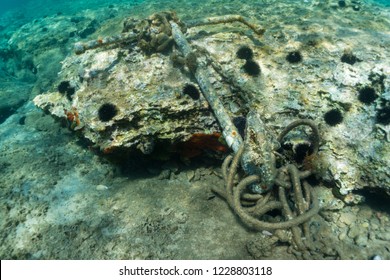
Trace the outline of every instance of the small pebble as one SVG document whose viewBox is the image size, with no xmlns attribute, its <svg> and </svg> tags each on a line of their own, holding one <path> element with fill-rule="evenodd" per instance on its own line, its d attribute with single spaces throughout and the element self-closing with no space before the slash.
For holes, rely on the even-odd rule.
<svg viewBox="0 0 390 280">
<path fill-rule="evenodd" d="M 356 217 L 355 214 L 351 213 L 342 213 L 339 220 L 340 220 L 340 222 L 347 224 L 345 225 L 350 225 L 354 223 L 356 221 Z"/>
<path fill-rule="evenodd" d="M 378 222 L 374 221 L 376 222 L 371 222 L 371 229 L 374 231 L 378 230 L 379 228 Z"/>
<path fill-rule="evenodd" d="M 187 177 L 188 181 L 192 181 L 194 179 L 195 175 L 195 171 L 193 170 L 191 170 L 187 172 Z"/>
<path fill-rule="evenodd" d="M 379 232 L 377 233 L 376 234 L 376 238 L 382 240 L 386 241 L 390 241 L 390 232 Z"/>
<path fill-rule="evenodd" d="M 363 228 L 368 228 L 369 227 L 369 223 L 367 222 L 363 222 L 362 225 Z"/>
<path fill-rule="evenodd" d="M 101 191 L 106 190 L 109 188 L 106 186 L 101 184 L 96 186 L 96 190 Z"/>
<path fill-rule="evenodd" d="M 367 235 L 362 234 L 362 235 L 357 236 L 355 239 L 356 246 L 357 245 L 361 247 L 366 247 L 368 243 L 368 239 Z"/>
<path fill-rule="evenodd" d="M 355 238 L 361 234 L 359 226 L 354 225 L 356 226 L 352 226 L 348 232 L 348 236 L 351 238 Z"/>
<path fill-rule="evenodd" d="M 347 232 L 343 232 L 338 236 L 340 241 L 346 240 L 345 239 L 347 235 L 346 234 L 346 233 Z"/>
</svg>

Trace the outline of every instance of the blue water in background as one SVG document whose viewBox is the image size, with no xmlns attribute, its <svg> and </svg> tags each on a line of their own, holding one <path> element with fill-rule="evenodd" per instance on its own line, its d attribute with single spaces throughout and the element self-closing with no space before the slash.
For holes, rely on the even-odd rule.
<svg viewBox="0 0 390 280">
<path fill-rule="evenodd" d="M 10 20 L 15 19 L 19 20 L 15 25 L 20 26 L 33 20 L 41 17 L 50 16 L 58 14 L 65 15 L 73 15 L 83 10 L 89 9 L 93 10 L 109 6 L 110 5 L 121 5 L 119 4 L 135 5 L 144 3 L 153 3 L 163 7 L 160 9 L 163 10 L 164 3 L 167 3 L 167 9 L 171 11 L 172 3 L 176 3 L 179 5 L 184 2 L 189 3 L 193 2 L 197 5 L 201 5 L 207 3 L 214 3 L 221 6 L 225 5 L 229 5 L 230 1 L 218 0 L 205 0 L 201 1 L 195 0 L 66 0 L 62 1 L 56 0 L 0 0 L 0 26 L 4 27 L 4 26 L 9 24 Z M 360 0 L 361 3 L 374 3 L 380 6 L 390 7 L 390 0 Z M 313 0 L 296 0 L 297 2 L 301 1 L 302 5 L 306 5 Z M 262 2 L 261 0 L 254 0 L 251 2 L 258 4 Z M 351 0 L 346 0 L 347 5 L 352 4 Z M 281 0 L 275 2 L 290 2 Z M 338 0 L 332 0 L 337 4 Z M 243 1 L 247 3 L 249 1 Z"/>
<path fill-rule="evenodd" d="M 1 14 L 8 10 L 16 8 L 24 7 L 27 3 L 31 1 L 32 0 L 1 0 L 0 3 L 0 14 Z"/>
<path fill-rule="evenodd" d="M 68 6 L 70 10 L 76 3 L 79 9 L 81 5 L 87 8 L 93 8 L 97 4 L 105 2 L 105 3 L 110 2 L 123 2 L 121 1 L 100 1 L 98 0 L 90 1 L 76 0 L 58 1 L 52 0 L 46 1 L 22 0 L 0 0 L 0 15 L 8 11 L 18 12 L 22 12 L 24 11 L 29 13 L 26 17 L 40 14 L 42 10 L 37 8 L 41 5 L 50 10 L 59 9 L 59 8 Z"/>
<path fill-rule="evenodd" d="M 235 9 L 231 9 L 235 5 L 248 5 L 252 4 L 261 6 L 262 3 L 272 4 L 272 1 L 254 0 L 229 1 L 225 0 L 206 0 L 202 1 L 194 0 L 65 0 L 61 1 L 57 0 L 0 0 L 0 56 L 8 55 L 1 50 L 7 49 L 7 43 L 14 32 L 20 29 L 23 25 L 36 22 L 47 17 L 55 17 L 59 16 L 70 17 L 83 13 L 90 18 L 96 18 L 98 21 L 96 11 L 113 7 L 115 11 L 111 16 L 123 18 L 131 14 L 146 17 L 151 13 L 163 10 L 167 10 L 178 9 L 182 5 L 186 7 L 210 7 L 212 8 L 203 10 L 205 16 L 220 14 L 218 9 L 213 9 L 213 7 L 222 7 L 225 5 L 230 8 L 227 13 L 235 13 Z M 303 7 L 316 2 L 313 0 L 275 0 L 274 3 L 300 3 Z M 364 3 L 374 3 L 379 6 L 383 5 L 390 6 L 390 0 L 358 0 L 357 2 L 361 3 L 364 10 Z M 181 10 L 180 16 L 184 19 L 192 17 L 191 10 Z M 353 4 L 352 0 L 345 0 L 347 6 Z M 336 5 L 340 0 L 333 0 L 328 2 Z M 4 67 L 0 66 L 0 74 Z"/>
<path fill-rule="evenodd" d="M 28 10 L 31 8 L 38 7 L 40 2 L 41 5 L 55 13 L 61 12 L 63 13 L 83 9 L 91 9 L 112 4 L 129 3 L 139 3 L 145 0 L 113 0 L 109 1 L 105 0 L 67 0 L 63 1 L 49 0 L 36 1 L 32 0 L 0 0 L 0 16 L 5 12 L 11 10 L 21 10 L 26 9 L 33 14 L 39 15 L 41 13 L 40 9 L 32 10 Z M 368 1 L 361 1 L 364 2 L 373 2 L 387 6 L 390 6 L 390 0 L 370 0 Z M 172 0 L 147 0 L 145 1 L 166 2 L 172 2 Z M 185 2 L 200 2 L 197 0 L 188 0 Z M 262 2 L 254 0 L 253 2 Z M 302 3 L 311 1 L 302 1 Z M 336 0 L 334 0 L 334 2 L 339 2 Z M 347 3 L 352 1 L 346 1 Z"/>
<path fill-rule="evenodd" d="M 376 2 L 381 4 L 388 5 L 386 6 L 390 5 L 390 1 L 388 0 L 375 0 L 372 2 Z"/>
<path fill-rule="evenodd" d="M 0 15 L 7 11 L 11 10 L 16 12 L 21 11 L 27 11 L 32 14 L 24 15 L 27 17 L 33 15 L 39 15 L 43 12 L 51 11 L 54 13 L 62 12 L 60 13 L 74 12 L 79 11 L 85 9 L 93 9 L 112 4 L 129 3 L 138 3 L 144 0 L 113 0 L 109 1 L 105 0 L 65 0 L 65 1 L 47 0 L 0 0 Z"/>
</svg>

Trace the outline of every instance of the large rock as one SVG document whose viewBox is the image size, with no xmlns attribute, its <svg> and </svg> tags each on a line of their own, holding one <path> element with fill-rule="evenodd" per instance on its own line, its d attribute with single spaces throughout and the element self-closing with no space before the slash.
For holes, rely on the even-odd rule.
<svg viewBox="0 0 390 280">
<path fill-rule="evenodd" d="M 271 134 L 276 137 L 281 129 L 297 118 L 309 118 L 318 123 L 322 138 L 320 149 L 321 158 L 309 160 L 310 167 L 318 167 L 317 177 L 333 182 L 338 194 L 348 203 L 357 203 L 362 198 L 352 191 L 367 188 L 379 188 L 390 194 L 389 104 L 390 72 L 389 50 L 390 38 L 384 33 L 361 33 L 349 28 L 313 23 L 316 19 L 312 17 L 302 30 L 288 24 L 283 28 L 274 26 L 260 40 L 250 32 L 231 32 L 228 27 L 208 26 L 189 29 L 187 36 L 194 48 L 207 50 L 211 58 L 218 62 L 224 71 L 235 78 L 236 85 L 257 95 L 251 105 L 257 107 Z M 120 148 L 140 150 L 147 155 L 157 148 L 189 140 L 195 134 L 221 132 L 204 98 L 200 96 L 199 100 L 183 93 L 183 88 L 189 84 L 196 86 L 187 67 L 175 65 L 167 54 L 156 53 L 147 55 L 134 45 L 127 46 L 119 45 L 91 50 L 79 56 L 72 55 L 64 60 L 58 83 L 69 81 L 71 95 L 54 91 L 35 97 L 35 104 L 57 117 L 69 120 L 73 129 L 78 131 L 107 153 Z M 238 92 L 231 93 L 231 86 L 209 66 L 210 80 L 232 117 L 243 116 L 249 111 L 244 96 Z M 236 57 L 236 52 L 241 45 L 247 45 L 254 50 L 254 59 L 260 66 L 262 73 L 258 76 L 249 75 L 243 67 L 245 61 Z M 310 134 L 303 129 L 287 136 L 285 141 L 296 147 L 301 143 L 310 143 Z M 112 106 L 112 116 L 99 116 Z M 370 49 L 368 53 L 361 43 L 369 41 Z M 344 39 L 339 34 L 348 34 L 353 32 L 355 36 Z M 199 52 L 198 62 L 205 62 L 203 54 Z M 234 26 L 231 31 L 246 28 Z M 332 33 L 333 28 L 339 29 L 337 34 Z"/>
</svg>

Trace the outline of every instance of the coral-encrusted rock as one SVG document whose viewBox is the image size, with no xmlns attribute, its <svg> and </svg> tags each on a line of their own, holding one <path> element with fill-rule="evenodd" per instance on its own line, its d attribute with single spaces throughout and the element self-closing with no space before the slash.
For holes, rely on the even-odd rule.
<svg viewBox="0 0 390 280">
<path fill-rule="evenodd" d="M 390 194 L 390 130 L 386 115 L 389 109 L 390 73 L 389 50 L 383 46 L 389 43 L 389 37 L 379 30 L 371 35 L 367 33 L 357 34 L 353 37 L 323 36 L 311 38 L 307 34 L 333 34 L 334 26 L 325 25 L 313 14 L 306 29 L 300 30 L 288 25 L 278 26 L 263 35 L 261 47 L 255 37 L 245 35 L 245 32 L 230 32 L 228 25 L 189 28 L 186 36 L 196 53 L 196 62 L 205 65 L 210 73 L 209 80 L 231 117 L 246 116 L 249 106 L 256 109 L 267 127 L 270 139 L 275 139 L 282 129 L 298 118 L 312 119 L 318 125 L 322 140 L 320 145 L 318 162 L 310 162 L 317 170 L 318 178 L 332 182 L 345 202 L 357 203 L 361 197 L 353 191 L 367 188 L 380 189 Z M 187 65 L 175 66 L 168 54 L 153 53 L 149 57 L 135 43 L 131 45 L 121 44 L 90 50 L 79 56 L 70 56 L 64 60 L 58 82 L 67 81 L 76 91 L 71 97 L 55 91 L 35 97 L 35 104 L 56 116 L 68 120 L 72 129 L 77 130 L 103 150 L 109 151 L 114 148 L 138 149 L 147 155 L 162 143 L 172 144 L 188 141 L 194 133 L 219 133 L 220 129 L 203 96 L 198 100 L 183 94 L 183 87 L 188 84 L 195 84 Z M 235 56 L 241 45 L 248 45 L 253 51 L 253 60 L 261 67 L 261 73 L 254 77 L 247 74 L 243 68 L 245 62 Z M 284 141 L 292 143 L 310 143 L 310 133 L 304 129 L 297 129 L 285 137 Z M 375 90 L 372 102 L 362 102 L 358 92 L 367 86 Z M 99 119 L 99 109 L 105 104 L 113 104 L 115 113 Z M 286 55 L 292 51 L 300 51 L 303 60 L 293 64 L 286 61 Z M 352 65 L 341 60 L 347 49 L 360 59 Z M 327 120 L 326 113 L 333 110 L 340 112 L 341 118 L 337 122 Z M 187 60 L 176 54 L 176 62 Z M 151 52 L 162 45 L 158 44 L 147 50 Z M 362 41 L 369 42 L 370 50 L 366 49 Z M 275 37 L 276 32 L 281 32 L 282 40 Z M 218 76 L 217 71 L 226 73 Z M 218 65 L 209 61 L 215 60 Z M 166 53 L 171 49 L 164 49 Z"/>
<path fill-rule="evenodd" d="M 183 87 L 192 81 L 178 69 L 172 66 L 169 56 L 157 54 L 148 57 L 139 51 L 128 52 L 118 49 L 104 51 L 100 50 L 89 51 L 80 56 L 71 56 L 64 60 L 60 76 L 63 81 L 68 81 L 76 89 L 70 100 L 65 94 L 54 92 L 37 96 L 34 100 L 36 105 L 53 115 L 60 118 L 67 118 L 74 130 L 81 130 L 83 135 L 103 150 L 107 151 L 113 148 L 136 148 L 147 154 L 153 150 L 154 145 L 161 143 L 171 144 L 189 139 L 191 135 L 197 132 L 218 132 L 219 128 L 204 99 L 194 100 L 190 97 L 182 93 Z M 116 115 L 109 119 L 99 119 L 99 108 L 108 103 L 113 104 L 117 109 Z"/>
</svg>

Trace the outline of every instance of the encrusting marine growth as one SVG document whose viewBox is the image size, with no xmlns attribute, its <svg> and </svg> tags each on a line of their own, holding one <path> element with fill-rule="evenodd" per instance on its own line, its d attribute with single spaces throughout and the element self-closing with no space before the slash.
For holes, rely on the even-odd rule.
<svg viewBox="0 0 390 280">
<path fill-rule="evenodd" d="M 224 198 L 230 206 L 246 225 L 259 231 L 268 230 L 291 229 L 293 237 L 293 242 L 299 250 L 304 250 L 308 249 L 312 246 L 308 221 L 313 216 L 319 212 L 319 202 L 315 191 L 305 179 L 312 174 L 311 170 L 300 171 L 294 164 L 287 164 L 277 169 L 277 174 L 275 178 L 275 185 L 277 188 L 277 194 L 270 192 L 264 195 L 260 194 L 254 194 L 248 191 L 248 186 L 261 180 L 258 175 L 251 175 L 241 179 L 236 185 L 235 178 L 238 174 L 237 169 L 245 147 L 243 144 L 234 156 L 228 156 L 223 163 L 222 168 L 222 173 L 226 184 L 224 191 L 217 187 L 213 186 L 212 190 Z M 314 135 L 313 148 L 313 155 L 317 155 L 319 144 L 319 134 L 316 126 L 311 120 L 297 120 L 284 129 L 278 137 L 279 143 L 294 128 L 301 125 L 308 126 L 312 129 Z M 263 216 L 274 210 L 280 210 L 285 220 L 273 222 L 261 220 Z M 292 198 L 288 200 L 289 194 L 292 194 Z"/>
<path fill-rule="evenodd" d="M 170 51 L 175 43 L 180 53 L 174 51 L 171 56 L 175 66 L 187 66 L 197 83 L 221 127 L 223 136 L 228 146 L 235 152 L 234 156 L 227 156 L 222 165 L 222 171 L 225 182 L 225 190 L 213 186 L 212 190 L 224 198 L 234 211 L 246 225 L 256 230 L 280 230 L 291 229 L 292 235 L 292 243 L 300 250 L 311 250 L 310 233 L 308 221 L 319 211 L 319 204 L 316 193 L 305 179 L 314 172 L 310 170 L 301 171 L 293 162 L 284 162 L 277 167 L 276 163 L 284 160 L 275 158 L 276 151 L 285 136 L 292 130 L 299 126 L 307 126 L 311 128 L 313 136 L 313 151 L 312 155 L 316 156 L 319 145 L 319 133 L 316 125 L 311 120 L 296 120 L 284 129 L 275 142 L 269 133 L 259 113 L 252 105 L 251 94 L 247 94 L 244 99 L 247 103 L 248 115 L 233 121 L 210 82 L 210 74 L 205 63 L 198 60 L 199 56 L 203 56 L 219 75 L 234 88 L 238 89 L 245 95 L 245 90 L 236 82 L 237 78 L 223 71 L 219 65 L 208 51 L 198 46 L 191 46 L 183 34 L 189 28 L 202 25 L 239 22 L 247 26 L 258 35 L 265 33 L 263 28 L 238 15 L 231 15 L 195 20 L 184 23 L 172 12 L 161 12 L 153 15 L 144 21 L 130 20 L 126 22 L 123 34 L 84 43 L 77 43 L 75 47 L 76 54 L 81 54 L 87 50 L 112 44 L 136 43 L 145 52 L 165 52 Z M 188 157 L 196 156 L 201 151 L 192 149 L 194 143 L 201 143 L 202 147 L 225 152 L 226 147 L 218 142 L 219 134 L 210 135 L 196 134 L 188 141 L 191 149 L 185 150 L 184 154 Z M 242 46 L 236 53 L 237 57 L 246 60 L 243 68 L 249 76 L 259 76 L 261 72 L 260 66 L 253 59 L 253 51 L 247 46 Z M 100 121 L 106 122 L 114 118 L 118 111 L 117 107 L 110 102 L 101 106 L 98 112 Z M 199 90 L 195 85 L 187 84 L 182 88 L 182 93 L 195 100 L 199 99 Z M 303 58 L 299 52 L 291 52 L 286 59 L 292 63 L 300 62 Z M 282 213 L 279 221 L 273 221 L 266 214 L 274 210 L 278 210 Z M 240 162 L 244 171 L 248 176 L 235 183 Z M 181 147 L 187 147 L 185 143 Z M 272 187 L 277 188 L 270 191 Z"/>
<path fill-rule="evenodd" d="M 266 129 L 258 114 L 253 112 L 249 113 L 246 125 L 246 138 L 243 140 L 238 133 L 238 130 L 230 119 L 217 95 L 210 85 L 206 76 L 207 71 L 202 65 L 198 65 L 194 75 L 220 124 L 227 143 L 236 153 L 234 157 L 228 156 L 222 164 L 222 173 L 225 180 L 225 191 L 212 186 L 212 190 L 221 195 L 246 225 L 259 231 L 266 230 L 291 229 L 293 237 L 293 244 L 300 250 L 310 250 L 312 246 L 308 220 L 319 212 L 319 203 L 315 191 L 305 180 L 313 172 L 309 170 L 301 171 L 292 163 L 283 166 L 277 169 L 272 154 L 275 147 L 274 143 L 264 143 L 269 137 Z M 277 138 L 279 144 L 290 131 L 299 126 L 309 126 L 313 134 L 313 154 L 316 155 L 318 151 L 320 138 L 317 126 L 310 120 L 297 120 L 286 127 Z M 171 22 L 173 38 L 181 51 L 184 55 L 194 52 L 175 22 Z M 267 190 L 274 185 L 278 187 L 278 195 L 274 196 L 272 191 L 265 194 L 250 192 L 248 186 L 258 182 L 262 188 L 265 181 L 265 189 Z M 275 209 L 281 210 L 285 220 L 280 222 L 268 222 L 261 220 L 262 216 Z M 234 181 L 237 174 L 237 168 L 241 160 L 244 170 L 251 174 L 243 179 L 236 185 Z M 243 208 L 242 199 L 247 200 L 252 204 L 251 208 Z M 286 192 L 293 193 L 292 199 L 288 199 Z M 253 147 L 257 142 L 259 146 Z M 259 161 L 259 157 L 264 159 Z"/>
</svg>

